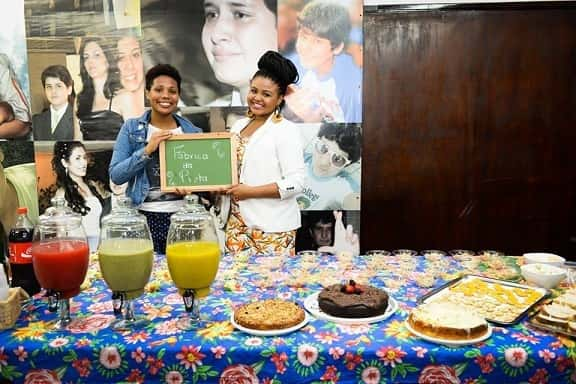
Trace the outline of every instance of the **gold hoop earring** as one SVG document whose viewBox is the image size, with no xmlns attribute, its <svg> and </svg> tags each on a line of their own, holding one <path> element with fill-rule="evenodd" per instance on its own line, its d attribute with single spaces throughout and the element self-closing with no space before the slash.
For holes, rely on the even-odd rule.
<svg viewBox="0 0 576 384">
<path fill-rule="evenodd" d="M 272 120 L 273 122 L 277 123 L 281 121 L 282 121 L 283 118 L 280 112 L 279 106 L 278 108 L 277 106 L 273 113 Z"/>
<path fill-rule="evenodd" d="M 249 109 L 248 109 L 245 114 L 248 118 L 252 118 L 254 117 L 254 113 Z"/>
</svg>

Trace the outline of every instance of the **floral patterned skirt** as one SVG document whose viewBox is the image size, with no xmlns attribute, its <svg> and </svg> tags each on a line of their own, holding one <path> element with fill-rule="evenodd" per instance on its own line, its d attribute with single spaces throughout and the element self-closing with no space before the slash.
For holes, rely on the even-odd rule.
<svg viewBox="0 0 576 384">
<path fill-rule="evenodd" d="M 249 255 L 254 254 L 277 255 L 288 255 L 293 256 L 295 252 L 295 246 L 296 230 L 281 232 L 264 232 L 260 230 L 248 228 L 245 223 L 240 213 L 238 204 L 234 201 L 231 201 L 231 210 L 226 227 L 226 238 L 225 243 L 226 247 L 226 251 L 232 254 L 244 254 Z"/>
</svg>

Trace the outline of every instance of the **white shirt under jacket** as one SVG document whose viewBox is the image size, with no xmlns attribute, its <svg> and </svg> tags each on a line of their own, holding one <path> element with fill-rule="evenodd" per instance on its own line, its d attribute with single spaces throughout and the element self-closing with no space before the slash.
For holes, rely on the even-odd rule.
<svg viewBox="0 0 576 384">
<path fill-rule="evenodd" d="M 270 117 L 265 123 L 252 134 L 246 146 L 239 178 L 240 183 L 250 186 L 258 186 L 276 182 L 279 190 L 280 198 L 253 198 L 239 201 L 240 212 L 247 226 L 267 232 L 282 232 L 298 229 L 301 225 L 300 209 L 295 198 L 305 189 L 306 175 L 302 146 L 298 129 L 295 124 L 285 119 L 277 123 L 273 122 Z M 248 123 L 250 119 L 244 118 L 237 121 L 230 130 L 238 135 Z"/>
</svg>

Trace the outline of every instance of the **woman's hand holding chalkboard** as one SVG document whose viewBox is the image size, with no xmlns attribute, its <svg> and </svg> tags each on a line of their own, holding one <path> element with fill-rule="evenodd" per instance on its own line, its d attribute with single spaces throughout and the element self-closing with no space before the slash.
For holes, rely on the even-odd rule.
<svg viewBox="0 0 576 384">
<path fill-rule="evenodd" d="M 244 184 L 236 184 L 231 187 L 225 190 L 225 193 L 231 196 L 232 199 L 236 201 L 244 200 L 252 197 L 251 194 L 252 187 L 248 186 Z"/>
<path fill-rule="evenodd" d="M 194 190 L 190 188 L 181 187 L 175 189 L 175 193 L 179 195 L 184 196 L 188 194 L 190 194 L 194 192 Z"/>
<path fill-rule="evenodd" d="M 151 154 L 157 150 L 161 142 L 168 139 L 172 136 L 172 132 L 163 130 L 162 131 L 154 132 L 151 136 L 144 150 L 146 154 L 146 155 L 150 156 Z"/>
<path fill-rule="evenodd" d="M 265 185 L 255 186 L 250 186 L 243 184 L 236 184 L 229 188 L 223 192 L 230 196 L 232 200 L 238 201 L 247 199 L 252 198 L 278 198 L 280 197 L 277 184 L 275 183 L 270 183 Z"/>
</svg>

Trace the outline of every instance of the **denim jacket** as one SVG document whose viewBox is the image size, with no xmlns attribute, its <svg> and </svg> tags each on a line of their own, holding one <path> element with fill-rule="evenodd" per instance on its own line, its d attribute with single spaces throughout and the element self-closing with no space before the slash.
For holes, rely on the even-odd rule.
<svg viewBox="0 0 576 384">
<path fill-rule="evenodd" d="M 143 115 L 138 118 L 130 119 L 126 120 L 122 126 L 115 143 L 112 157 L 109 168 L 109 172 L 112 182 L 119 185 L 128 182 L 128 187 L 125 194 L 130 197 L 135 206 L 139 206 L 145 199 L 148 193 L 150 186 L 146 170 L 147 162 L 152 160 L 147 156 L 144 156 L 144 149 L 147 143 L 147 134 L 151 111 L 146 111 Z M 173 116 L 184 133 L 198 133 L 203 131 L 183 117 L 173 114 Z"/>
</svg>

